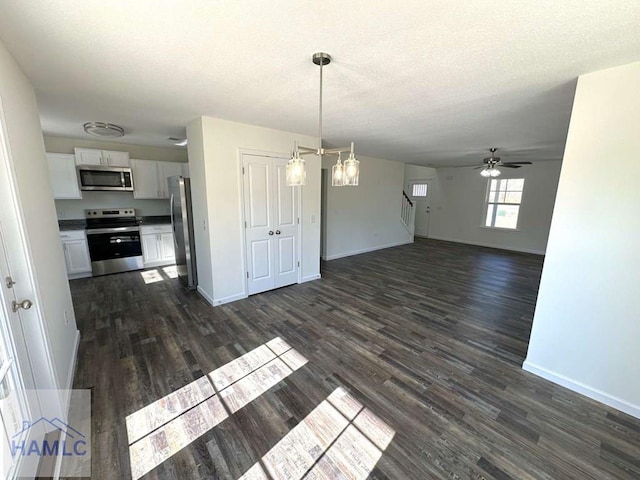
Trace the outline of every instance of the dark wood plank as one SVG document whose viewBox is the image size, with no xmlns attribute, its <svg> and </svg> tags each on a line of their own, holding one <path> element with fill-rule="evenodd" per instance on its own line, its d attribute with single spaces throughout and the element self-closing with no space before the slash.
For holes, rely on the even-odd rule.
<svg viewBox="0 0 640 480">
<path fill-rule="evenodd" d="M 279 289 L 215 308 L 159 271 L 165 280 L 146 285 L 138 272 L 71 281 L 72 292 L 82 337 L 74 387 L 93 389 L 93 479 L 131 478 L 125 417 L 280 335 L 309 362 L 147 474 L 144 479 L 197 478 L 238 479 L 335 389 L 342 386 L 397 433 L 369 476 L 373 479 L 479 478 L 496 479 L 640 479 L 640 421 L 520 370 L 528 343 L 542 264 L 542 257 L 429 240 L 418 240 L 414 244 L 323 263 L 321 280 Z"/>
</svg>

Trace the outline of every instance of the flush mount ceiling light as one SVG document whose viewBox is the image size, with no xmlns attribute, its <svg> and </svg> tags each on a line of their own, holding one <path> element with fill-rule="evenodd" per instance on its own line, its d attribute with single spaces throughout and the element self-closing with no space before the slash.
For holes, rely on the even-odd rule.
<svg viewBox="0 0 640 480">
<path fill-rule="evenodd" d="M 323 66 L 328 65 L 331 61 L 331 56 L 326 53 L 319 52 L 312 55 L 312 62 L 320 67 L 319 110 L 319 147 L 316 149 L 300 146 L 295 142 L 291 158 L 288 163 L 286 169 L 286 180 L 288 186 L 294 186 L 305 185 L 306 179 L 306 175 L 305 162 L 301 155 L 315 154 L 322 158 L 323 155 L 338 155 L 337 163 L 332 167 L 332 186 L 358 186 L 359 180 L 359 162 L 355 156 L 354 149 L 354 144 L 352 141 L 350 147 L 327 149 L 323 149 L 322 132 L 322 113 L 323 83 Z M 349 158 L 342 163 L 341 153 L 349 152 Z"/>
<path fill-rule="evenodd" d="M 124 129 L 117 125 L 109 123 L 101 122 L 86 122 L 83 126 L 85 132 L 92 135 L 100 137 L 112 138 L 116 138 L 124 136 Z"/>
</svg>

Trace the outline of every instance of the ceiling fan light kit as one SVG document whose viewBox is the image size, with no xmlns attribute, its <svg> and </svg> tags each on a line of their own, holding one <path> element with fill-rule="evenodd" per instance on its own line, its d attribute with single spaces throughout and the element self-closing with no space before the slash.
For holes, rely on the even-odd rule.
<svg viewBox="0 0 640 480">
<path fill-rule="evenodd" d="M 84 131 L 89 134 L 92 135 L 105 138 L 116 138 L 124 136 L 124 129 L 117 125 L 105 122 L 88 122 L 83 125 Z"/>
<path fill-rule="evenodd" d="M 496 177 L 498 176 L 502 173 L 499 169 L 492 165 L 488 165 L 487 167 L 480 172 L 481 176 L 486 177 Z"/>
<path fill-rule="evenodd" d="M 494 178 L 500 176 L 502 172 L 497 168 L 498 166 L 508 168 L 521 168 L 522 165 L 530 165 L 533 163 L 528 161 L 520 162 L 502 162 L 501 158 L 494 155 L 497 150 L 496 146 L 489 149 L 491 153 L 490 157 L 484 158 L 483 163 L 485 164 L 484 168 L 480 171 L 481 176 L 486 177 Z M 481 167 L 475 167 L 478 168 L 483 168 Z"/>
<path fill-rule="evenodd" d="M 295 141 L 291 157 L 286 168 L 286 181 L 288 186 L 298 186 L 305 185 L 306 181 L 306 175 L 305 160 L 300 156 L 312 154 L 318 155 L 321 159 L 323 155 L 338 155 L 337 163 L 332 167 L 332 186 L 358 186 L 359 182 L 359 162 L 356 157 L 354 151 L 354 144 L 352 141 L 350 148 L 345 147 L 341 148 L 324 149 L 322 145 L 322 107 L 323 85 L 323 66 L 328 65 L 331 61 L 331 57 L 328 53 L 319 52 L 312 55 L 312 62 L 320 67 L 319 110 L 319 146 L 317 149 L 300 146 Z M 342 163 L 341 154 L 349 151 L 349 156 L 347 160 Z"/>
</svg>

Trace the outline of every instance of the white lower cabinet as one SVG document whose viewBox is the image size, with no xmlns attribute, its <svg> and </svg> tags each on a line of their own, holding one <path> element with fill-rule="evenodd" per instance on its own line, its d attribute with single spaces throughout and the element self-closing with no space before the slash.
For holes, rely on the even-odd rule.
<svg viewBox="0 0 640 480">
<path fill-rule="evenodd" d="M 62 243 L 67 271 L 69 278 L 80 278 L 92 275 L 91 263 L 86 236 L 84 230 L 60 231 L 60 236 Z"/>
<path fill-rule="evenodd" d="M 141 237 L 143 256 L 143 262 L 145 268 L 165 265 L 169 265 L 175 263 L 175 254 L 172 230 L 170 225 L 156 225 L 144 226 L 141 226 Z"/>
</svg>

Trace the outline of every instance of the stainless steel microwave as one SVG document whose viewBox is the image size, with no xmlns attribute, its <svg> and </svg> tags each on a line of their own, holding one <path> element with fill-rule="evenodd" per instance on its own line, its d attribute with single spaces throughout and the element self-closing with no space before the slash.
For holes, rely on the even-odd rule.
<svg viewBox="0 0 640 480">
<path fill-rule="evenodd" d="M 92 165 L 81 165 L 77 167 L 81 190 L 94 191 L 134 191 L 132 169 L 125 167 L 115 167 Z"/>
</svg>

